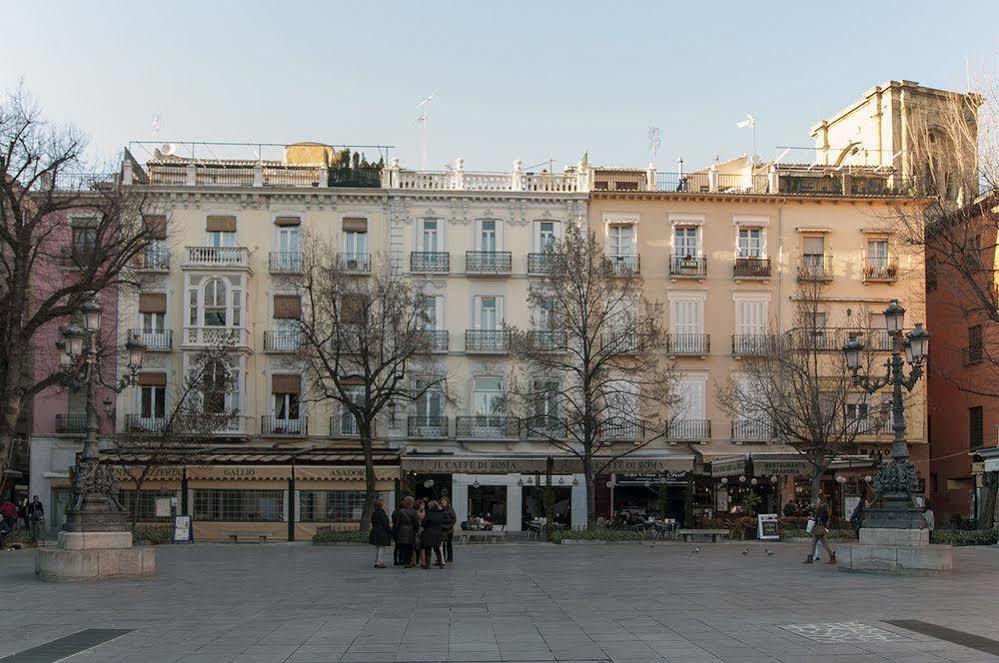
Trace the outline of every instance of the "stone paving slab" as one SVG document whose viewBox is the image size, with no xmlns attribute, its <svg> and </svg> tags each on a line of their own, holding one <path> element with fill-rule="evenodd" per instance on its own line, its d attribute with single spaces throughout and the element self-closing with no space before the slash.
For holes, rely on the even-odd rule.
<svg viewBox="0 0 999 663">
<path fill-rule="evenodd" d="M 771 558 L 753 543 L 750 555 L 740 555 L 745 543 L 702 545 L 698 555 L 687 544 L 564 547 L 533 543 L 459 547 L 457 564 L 444 570 L 372 569 L 370 547 L 272 543 L 258 546 L 195 545 L 159 547 L 155 578 L 66 585 L 43 584 L 34 578 L 32 551 L 0 552 L 0 593 L 7 608 L 0 623 L 0 659 L 86 629 L 131 629 L 126 635 L 65 659 L 69 663 L 132 661 L 143 663 L 235 661 L 239 663 L 361 661 L 380 663 L 415 661 L 707 662 L 930 662 L 999 660 L 985 651 L 892 625 L 884 620 L 916 620 L 943 628 L 929 633 L 966 633 L 970 644 L 999 639 L 994 607 L 999 595 L 999 548 L 955 549 L 956 572 L 946 577 L 907 577 L 842 574 L 829 565 L 801 566 L 805 545 L 783 544 Z"/>
</svg>

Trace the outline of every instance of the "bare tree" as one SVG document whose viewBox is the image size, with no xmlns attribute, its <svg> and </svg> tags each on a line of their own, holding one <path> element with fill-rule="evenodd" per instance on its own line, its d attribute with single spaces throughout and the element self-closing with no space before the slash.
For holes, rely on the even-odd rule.
<svg viewBox="0 0 999 663">
<path fill-rule="evenodd" d="M 231 345 L 221 343 L 193 354 L 184 377 L 168 397 L 164 392 L 163 417 L 154 416 L 161 405 L 154 401 L 147 404 L 153 416 L 146 418 L 141 413 L 129 419 L 123 432 L 115 436 L 113 452 L 121 463 L 131 468 L 125 474 L 136 494 L 132 504 L 132 519 L 133 527 L 138 523 L 141 491 L 145 482 L 157 468 L 186 462 L 189 455 L 203 448 L 217 431 L 229 429 L 239 416 L 238 410 L 226 407 L 226 395 L 234 392 L 237 384 L 234 372 L 238 365 L 237 352 Z"/>
<path fill-rule="evenodd" d="M 512 407 L 524 413 L 528 437 L 542 441 L 581 460 L 586 486 L 588 527 L 596 524 L 595 481 L 616 460 L 667 436 L 670 414 L 677 402 L 675 366 L 667 358 L 667 336 L 662 325 L 662 304 L 643 297 L 643 282 L 633 265 L 611 262 L 594 236 L 578 225 L 569 223 L 562 237 L 543 255 L 545 274 L 531 283 L 528 299 L 535 329 L 514 332 L 513 348 L 520 364 L 509 395 Z"/>
<path fill-rule="evenodd" d="M 881 333 L 871 327 L 864 312 L 850 316 L 846 325 L 840 328 L 827 326 L 828 316 L 822 297 L 823 284 L 804 275 L 797 293 L 792 329 L 778 330 L 744 345 L 742 370 L 716 386 L 719 406 L 733 419 L 736 436 L 749 432 L 753 439 L 773 440 L 792 446 L 811 465 L 811 490 L 813 498 L 820 493 L 820 478 L 838 455 L 855 452 L 860 436 L 890 432 L 890 417 L 885 401 L 874 398 L 855 386 L 842 349 L 845 339 L 837 336 L 838 329 L 866 343 L 863 370 L 869 374 L 876 363 L 875 348 L 885 346 Z"/>
<path fill-rule="evenodd" d="M 332 405 L 336 413 L 332 421 L 334 435 L 358 438 L 364 458 L 366 495 L 360 523 L 361 535 L 368 532 L 377 493 L 373 460 L 377 421 L 401 405 L 411 403 L 434 391 L 448 400 L 446 369 L 430 360 L 436 337 L 427 331 L 428 323 L 424 297 L 417 287 L 393 273 L 388 260 L 376 260 L 371 273 L 358 273 L 349 262 L 338 255 L 332 243 L 309 237 L 305 243 L 304 267 L 299 286 L 303 296 L 300 356 L 306 374 L 314 388 L 316 400 Z"/>
<path fill-rule="evenodd" d="M 146 247 L 151 233 L 141 222 L 142 199 L 123 189 L 116 174 L 98 175 L 88 172 L 82 156 L 87 143 L 78 131 L 45 123 L 36 105 L 22 88 L 0 98 L 0 409 L 0 464 L 7 461 L 17 422 L 28 402 L 37 394 L 61 380 L 56 360 L 47 364 L 31 352 L 35 341 L 48 327 L 70 317 L 90 295 L 123 282 L 137 255 Z"/>
</svg>

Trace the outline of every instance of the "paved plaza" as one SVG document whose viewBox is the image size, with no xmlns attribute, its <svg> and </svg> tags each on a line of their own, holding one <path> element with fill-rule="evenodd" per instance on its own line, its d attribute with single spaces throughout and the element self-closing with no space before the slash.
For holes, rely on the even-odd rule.
<svg viewBox="0 0 999 663">
<path fill-rule="evenodd" d="M 942 577 L 907 578 L 841 573 L 826 565 L 803 566 L 804 545 L 776 544 L 768 557 L 763 545 L 731 543 L 699 546 L 679 544 L 556 545 L 531 543 L 457 547 L 457 564 L 445 570 L 372 569 L 372 547 L 355 545 L 322 547 L 278 543 L 258 545 L 203 544 L 159 547 L 156 579 L 66 585 L 41 583 L 33 577 L 33 551 L 0 553 L 0 589 L 5 610 L 0 625 L 0 661 L 53 661 L 89 646 L 86 637 L 102 643 L 63 659 L 71 663 L 125 661 L 168 662 L 489 661 L 640 661 L 727 662 L 978 661 L 999 659 L 999 547 L 955 550 L 956 573 Z M 47 649 L 16 655 L 54 641 Z"/>
</svg>

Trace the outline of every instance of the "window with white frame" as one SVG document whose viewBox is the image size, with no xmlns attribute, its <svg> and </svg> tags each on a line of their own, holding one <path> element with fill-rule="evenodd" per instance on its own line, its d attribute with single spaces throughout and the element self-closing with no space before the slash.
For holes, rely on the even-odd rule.
<svg viewBox="0 0 999 663">
<path fill-rule="evenodd" d="M 472 402 L 473 414 L 477 416 L 494 416 L 502 412 L 503 388 L 503 378 L 478 376 L 473 378 L 472 395 Z"/>
<path fill-rule="evenodd" d="M 738 229 L 737 244 L 737 257 L 746 259 L 749 258 L 761 258 L 765 257 L 765 230 L 761 227 L 741 227 Z"/>
<path fill-rule="evenodd" d="M 441 221 L 437 219 L 423 219 L 419 244 L 419 250 L 423 252 L 432 253 L 441 251 Z"/>
<path fill-rule="evenodd" d="M 207 231 L 207 243 L 209 247 L 222 248 L 236 247 L 236 232 L 232 231 L 221 231 L 213 230 L 211 231 Z"/>
<path fill-rule="evenodd" d="M 142 326 L 142 331 L 145 333 L 154 333 L 163 332 L 165 329 L 165 314 L 161 312 L 141 312 Z"/>
<path fill-rule="evenodd" d="M 556 223 L 553 221 L 539 221 L 535 223 L 536 229 L 535 245 L 538 252 L 542 253 L 550 251 L 554 248 L 556 240 Z"/>
<path fill-rule="evenodd" d="M 429 331 L 433 331 L 439 329 L 438 325 L 441 321 L 439 320 L 438 309 L 441 303 L 442 298 L 435 296 L 423 296 L 423 310 L 425 329 Z"/>
<path fill-rule="evenodd" d="M 677 296 L 670 299 L 670 349 L 675 352 L 688 352 L 695 353 L 704 351 L 704 297 L 694 296 Z"/>
<path fill-rule="evenodd" d="M 542 378 L 532 380 L 532 390 L 533 412 L 534 416 L 540 419 L 557 419 L 559 415 L 558 408 L 558 404 L 560 392 L 560 386 L 559 381 L 549 378 Z"/>
<path fill-rule="evenodd" d="M 633 257 L 635 254 L 635 228 L 634 224 L 611 224 L 608 228 L 607 253 L 612 257 Z"/>
<path fill-rule="evenodd" d="M 140 417 L 143 419 L 161 419 L 165 418 L 166 400 L 166 385 L 140 385 L 139 401 Z"/>
<path fill-rule="evenodd" d="M 429 380 L 423 379 L 417 379 L 415 385 L 418 395 L 414 402 L 414 407 L 416 416 L 429 420 L 438 418 L 443 416 L 443 393 L 441 387 Z"/>
<path fill-rule="evenodd" d="M 674 256 L 678 258 L 693 258 L 700 257 L 701 252 L 699 239 L 700 231 L 699 226 L 690 226 L 674 225 L 673 242 L 673 246 Z"/>
<path fill-rule="evenodd" d="M 476 250 L 483 252 L 496 252 L 499 246 L 498 239 L 498 222 L 495 220 L 481 220 L 478 222 L 479 228 L 479 232 L 476 241 Z"/>
<path fill-rule="evenodd" d="M 227 289 L 224 281 L 218 277 L 207 281 L 204 287 L 204 324 L 207 326 L 227 326 Z"/>
<path fill-rule="evenodd" d="M 476 296 L 474 301 L 475 329 L 486 331 L 497 331 L 501 329 L 503 324 L 503 297 L 499 296 Z"/>
</svg>

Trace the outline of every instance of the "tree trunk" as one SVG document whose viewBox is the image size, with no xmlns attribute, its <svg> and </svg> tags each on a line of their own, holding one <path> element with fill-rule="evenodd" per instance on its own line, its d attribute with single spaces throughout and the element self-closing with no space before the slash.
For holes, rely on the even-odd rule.
<svg viewBox="0 0 999 663">
<path fill-rule="evenodd" d="M 366 537 L 370 529 L 375 500 L 377 496 L 375 472 L 373 458 L 372 428 L 370 423 L 362 422 L 359 427 L 365 466 L 365 497 L 359 527 L 359 531 L 362 538 Z"/>
<path fill-rule="evenodd" d="M 587 529 L 593 529 L 596 525 L 595 492 L 595 484 L 596 478 L 593 473 L 592 458 L 587 455 L 583 460 L 583 467 L 585 480 L 586 496 L 586 517 Z"/>
<path fill-rule="evenodd" d="M 7 368 L 7 379 L 12 383 L 7 385 L 6 393 L 7 397 L 0 405 L 0 476 L 4 476 L 12 457 L 13 444 L 16 434 L 17 423 L 22 411 L 24 388 L 21 382 L 24 366 L 21 360 L 12 358 L 12 362 Z"/>
</svg>

